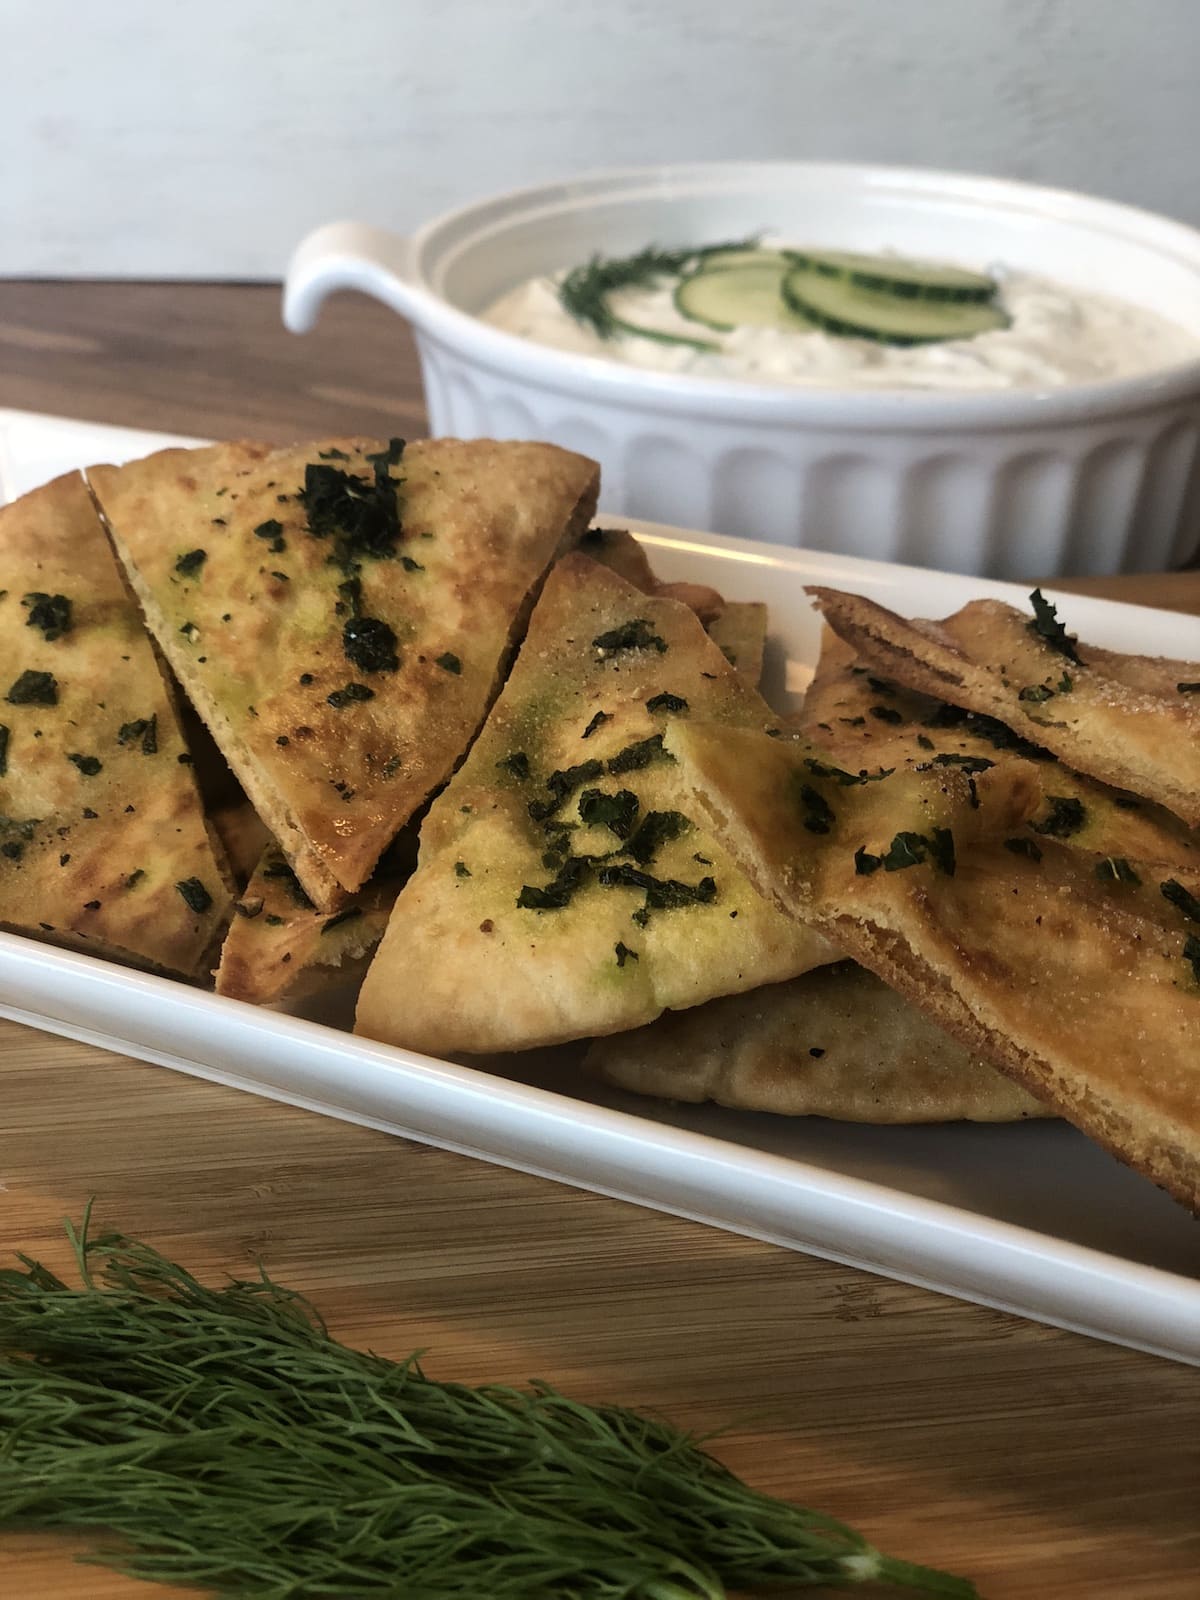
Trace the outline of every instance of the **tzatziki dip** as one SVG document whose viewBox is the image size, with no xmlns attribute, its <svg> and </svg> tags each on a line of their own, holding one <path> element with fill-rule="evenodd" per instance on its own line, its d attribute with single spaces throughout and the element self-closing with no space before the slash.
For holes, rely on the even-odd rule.
<svg viewBox="0 0 1200 1600">
<path fill-rule="evenodd" d="M 995 269 L 988 275 L 885 255 L 875 257 L 750 244 L 671 252 L 646 252 L 619 262 L 598 258 L 569 273 L 530 279 L 505 294 L 483 313 L 484 322 L 552 348 L 643 368 L 700 377 L 831 388 L 1008 389 L 1049 388 L 1105 381 L 1172 366 L 1200 355 L 1200 337 L 1137 305 L 1023 272 Z"/>
</svg>

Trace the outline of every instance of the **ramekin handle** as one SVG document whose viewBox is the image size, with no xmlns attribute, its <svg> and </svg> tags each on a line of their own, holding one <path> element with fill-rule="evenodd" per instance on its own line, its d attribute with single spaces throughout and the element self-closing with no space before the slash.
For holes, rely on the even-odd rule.
<svg viewBox="0 0 1200 1600">
<path fill-rule="evenodd" d="M 313 329 L 325 298 L 337 290 L 354 289 L 373 296 L 403 315 L 412 316 L 415 304 L 410 239 L 370 225 L 350 221 L 324 225 L 305 237 L 293 253 L 284 281 L 283 320 L 289 331 L 305 333 Z"/>
</svg>

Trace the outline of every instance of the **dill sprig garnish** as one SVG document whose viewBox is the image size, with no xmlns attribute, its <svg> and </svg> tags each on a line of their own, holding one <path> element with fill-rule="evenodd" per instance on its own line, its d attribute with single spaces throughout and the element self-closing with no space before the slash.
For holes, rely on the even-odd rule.
<svg viewBox="0 0 1200 1600">
<path fill-rule="evenodd" d="M 81 1230 L 67 1226 L 84 1286 L 75 1289 L 28 1256 L 0 1278 L 0 1525 L 101 1530 L 113 1540 L 89 1559 L 140 1578 L 199 1587 L 242 1600 L 394 1596 L 428 1600 L 722 1600 L 727 1590 L 878 1581 L 956 1600 L 976 1595 L 969 1582 L 883 1556 L 841 1523 L 754 1492 L 670 1425 L 618 1407 L 584 1407 L 539 1382 L 528 1389 L 441 1383 L 425 1376 L 415 1357 L 397 1363 L 338 1344 L 308 1301 L 265 1276 L 210 1288 L 145 1244 L 115 1233 L 92 1237 L 86 1215 Z"/>
<path fill-rule="evenodd" d="M 604 257 L 596 253 L 587 262 L 569 271 L 558 288 L 560 303 L 575 320 L 591 328 L 601 339 L 608 340 L 624 333 L 666 344 L 681 345 L 709 353 L 720 347 L 711 340 L 689 337 L 631 323 L 614 314 L 608 297 L 618 290 L 653 287 L 666 278 L 680 276 L 695 269 L 701 262 L 712 255 L 756 248 L 757 237 L 704 247 L 664 250 L 652 245 L 631 256 L 622 258 Z"/>
</svg>

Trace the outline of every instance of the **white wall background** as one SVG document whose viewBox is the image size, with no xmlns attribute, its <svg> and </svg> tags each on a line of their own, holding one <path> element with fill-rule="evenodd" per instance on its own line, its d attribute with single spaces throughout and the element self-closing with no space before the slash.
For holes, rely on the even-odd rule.
<svg viewBox="0 0 1200 1600">
<path fill-rule="evenodd" d="M 880 159 L 1026 177 L 1115 196 L 1200 223 L 1200 0 L 200 0 L 0 0 L 0 273 L 7 275 L 279 277 L 295 240 L 318 222 L 352 216 L 405 230 L 447 206 L 491 191 L 595 167 L 678 158 L 811 157 Z"/>
</svg>

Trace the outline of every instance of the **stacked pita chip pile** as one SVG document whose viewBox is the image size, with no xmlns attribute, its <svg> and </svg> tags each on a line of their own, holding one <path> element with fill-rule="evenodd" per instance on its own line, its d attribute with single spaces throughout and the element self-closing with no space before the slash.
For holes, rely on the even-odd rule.
<svg viewBox="0 0 1200 1600">
<path fill-rule="evenodd" d="M 787 1114 L 894 1123 L 1062 1115 L 1193 1207 L 1200 1197 L 1200 665 L 1104 652 L 1070 636 L 1039 591 L 1026 615 L 989 599 L 938 622 L 910 622 L 858 597 L 813 590 L 829 625 L 802 715 L 783 724 L 760 695 L 767 610 L 691 583 L 662 583 L 627 533 L 589 528 L 599 479 L 594 463 L 544 444 L 341 439 L 283 449 L 245 443 L 174 452 L 59 480 L 0 513 L 0 691 L 0 923 L 9 928 L 275 1005 L 365 970 L 355 1024 L 360 1033 L 429 1054 L 478 1057 L 582 1040 L 584 1070 L 646 1095 Z"/>
<path fill-rule="evenodd" d="M 378 938 L 408 862 L 396 839 L 462 757 L 500 687 L 548 567 L 586 531 L 597 499 L 596 464 L 549 445 L 446 440 L 411 445 L 354 438 L 279 449 L 251 443 L 166 451 L 129 465 L 73 474 L 0 512 L 0 560 L 12 617 L 3 632 L 8 707 L 0 769 L 5 834 L 0 861 L 0 920 L 13 929 L 205 981 L 219 961 L 217 988 L 258 1001 L 274 1002 L 361 959 Z M 164 662 L 191 704 L 182 723 Z"/>
<path fill-rule="evenodd" d="M 826 935 L 953 1036 L 1186 1204 L 1200 1206 L 1200 875 L 1195 827 L 1200 817 L 1200 670 L 1194 664 L 1126 657 L 1088 647 L 1067 634 L 1040 593 L 1030 618 L 995 602 L 979 602 L 941 623 L 910 623 L 859 597 L 814 591 L 828 621 L 840 636 L 807 711 L 830 753 L 953 776 L 960 792 L 933 828 L 882 828 L 878 804 L 852 783 L 830 809 L 825 837 L 814 838 L 794 800 L 808 762 L 803 746 L 693 725 L 671 728 L 666 742 L 710 825 L 764 894 Z M 1018 767 L 1039 775 L 1036 804 L 1010 807 L 1009 826 L 980 826 L 1001 782 L 1010 791 Z"/>
</svg>

